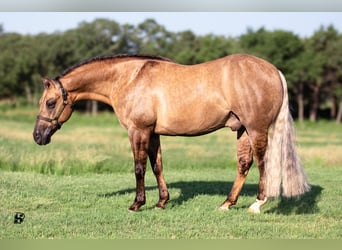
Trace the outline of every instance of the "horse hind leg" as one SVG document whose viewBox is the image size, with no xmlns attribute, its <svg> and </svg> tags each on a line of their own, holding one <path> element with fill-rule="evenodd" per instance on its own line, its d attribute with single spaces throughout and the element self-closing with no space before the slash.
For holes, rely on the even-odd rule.
<svg viewBox="0 0 342 250">
<path fill-rule="evenodd" d="M 248 174 L 250 168 L 253 162 L 253 153 L 249 138 L 245 128 L 240 128 L 238 131 L 238 143 L 237 153 L 238 163 L 237 174 L 232 188 L 226 200 L 222 204 L 218 210 L 228 210 L 229 208 L 237 203 L 238 197 L 241 191 L 246 178 Z"/>
<path fill-rule="evenodd" d="M 165 204 L 168 202 L 169 198 L 169 193 L 163 176 L 162 169 L 163 171 L 162 158 L 160 140 L 160 136 L 156 134 L 153 134 L 150 139 L 149 151 L 148 152 L 149 157 L 152 169 L 157 181 L 159 192 L 159 200 L 157 204 L 156 205 L 157 208 L 165 208 Z"/>
<path fill-rule="evenodd" d="M 260 207 L 266 203 L 267 199 L 266 192 L 265 187 L 266 189 L 265 172 L 265 156 L 267 145 L 267 133 L 260 133 L 256 132 L 251 134 L 252 146 L 254 154 L 259 171 L 259 185 L 258 194 L 255 202 L 249 207 L 248 211 L 252 213 L 260 213 Z"/>
</svg>

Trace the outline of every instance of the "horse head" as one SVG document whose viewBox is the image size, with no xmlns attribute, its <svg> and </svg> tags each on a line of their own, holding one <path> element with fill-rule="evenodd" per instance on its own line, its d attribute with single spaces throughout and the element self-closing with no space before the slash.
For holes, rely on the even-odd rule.
<svg viewBox="0 0 342 250">
<path fill-rule="evenodd" d="M 40 105 L 40 110 L 36 122 L 33 133 L 33 137 L 36 143 L 40 145 L 45 145 L 51 142 L 51 137 L 57 130 L 61 128 L 62 124 L 69 119 L 72 113 L 72 102 L 69 97 L 67 92 L 64 88 L 61 82 L 57 79 L 52 80 L 44 77 L 43 82 L 44 87 L 44 91 L 39 103 Z"/>
</svg>

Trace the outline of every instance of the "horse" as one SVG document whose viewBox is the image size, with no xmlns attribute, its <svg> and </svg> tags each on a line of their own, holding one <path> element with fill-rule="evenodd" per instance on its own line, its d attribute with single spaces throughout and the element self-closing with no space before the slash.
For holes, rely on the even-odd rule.
<svg viewBox="0 0 342 250">
<path fill-rule="evenodd" d="M 144 179 L 148 157 L 157 182 L 159 193 L 159 200 L 156 205 L 157 208 L 164 208 L 170 197 L 163 175 L 163 169 L 160 136 L 200 136 L 227 127 L 237 132 L 237 173 L 231 189 L 225 201 L 219 206 L 219 210 L 227 210 L 236 203 L 254 158 L 259 171 L 259 182 L 256 200 L 247 210 L 253 213 L 260 213 L 260 207 L 271 197 L 288 197 L 299 196 L 309 191 L 310 187 L 296 149 L 294 124 L 289 109 L 287 85 L 284 75 L 273 65 L 265 60 L 248 54 L 233 54 L 215 60 L 193 65 L 182 65 L 162 56 L 119 54 L 121 55 L 94 57 L 69 68 L 53 79 L 42 78 L 44 89 L 40 102 L 40 107 L 33 133 L 33 138 L 38 145 L 45 145 L 51 142 L 51 137 L 70 117 L 73 111 L 73 104 L 80 100 L 94 100 L 111 105 L 121 125 L 126 128 L 133 153 L 136 185 L 136 192 L 133 204 L 129 207 L 129 211 L 137 211 L 146 201 Z"/>
</svg>

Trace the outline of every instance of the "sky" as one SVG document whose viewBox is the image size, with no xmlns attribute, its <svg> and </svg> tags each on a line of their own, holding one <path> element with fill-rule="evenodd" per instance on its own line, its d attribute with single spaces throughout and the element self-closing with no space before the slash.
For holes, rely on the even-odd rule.
<svg viewBox="0 0 342 250">
<path fill-rule="evenodd" d="M 5 32 L 15 32 L 23 34 L 37 34 L 42 32 L 51 33 L 58 31 L 62 32 L 68 29 L 76 28 L 80 22 L 85 21 L 91 22 L 97 18 L 105 18 L 113 20 L 121 24 L 131 24 L 136 25 L 142 22 L 148 18 L 152 18 L 165 27 L 168 31 L 177 32 L 187 30 L 191 30 L 198 35 L 212 34 L 236 37 L 247 32 L 248 27 L 256 30 L 263 26 L 268 30 L 282 29 L 293 32 L 301 37 L 307 37 L 312 35 L 321 25 L 326 26 L 331 24 L 340 32 L 342 32 L 342 12 L 0 12 L 0 22 Z"/>
</svg>

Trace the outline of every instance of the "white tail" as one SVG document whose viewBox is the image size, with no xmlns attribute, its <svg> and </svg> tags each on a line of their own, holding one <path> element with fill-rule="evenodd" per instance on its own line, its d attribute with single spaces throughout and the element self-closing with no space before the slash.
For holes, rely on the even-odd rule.
<svg viewBox="0 0 342 250">
<path fill-rule="evenodd" d="M 306 177 L 296 150 L 295 141 L 295 132 L 293 120 L 289 110 L 287 84 L 285 78 L 279 70 L 279 72 L 284 92 L 282 104 L 278 115 L 275 121 L 269 130 L 268 137 L 268 143 L 266 151 L 265 160 L 266 193 L 267 197 L 277 197 L 281 194 L 286 197 L 298 196 L 310 190 L 310 186 Z"/>
</svg>

